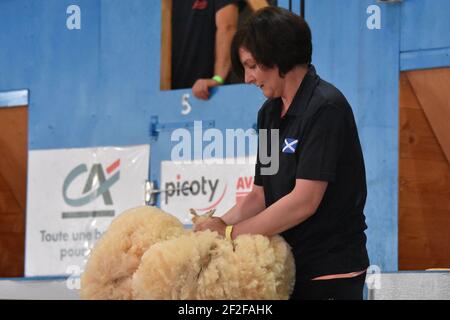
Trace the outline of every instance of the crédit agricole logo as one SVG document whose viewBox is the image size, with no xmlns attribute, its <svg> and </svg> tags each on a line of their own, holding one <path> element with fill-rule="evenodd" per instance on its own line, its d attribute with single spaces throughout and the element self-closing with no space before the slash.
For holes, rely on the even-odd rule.
<svg viewBox="0 0 450 320">
<path fill-rule="evenodd" d="M 66 204 L 72 207 L 81 207 L 89 204 L 96 200 L 98 197 L 102 197 L 105 206 L 113 206 L 113 199 L 110 191 L 111 187 L 119 181 L 120 177 L 120 158 L 107 167 L 105 172 L 102 164 L 96 163 L 88 171 L 88 166 L 85 164 L 81 164 L 75 167 L 68 175 L 65 179 L 63 185 L 63 197 Z M 115 215 L 115 211 L 111 209 L 107 210 L 80 210 L 69 212 L 62 212 L 62 219 L 75 218 L 108 217 L 112 217 Z M 78 178 L 82 179 L 84 175 L 87 177 L 83 190 L 73 190 L 74 181 Z M 79 198 L 68 195 L 78 194 Z"/>
</svg>

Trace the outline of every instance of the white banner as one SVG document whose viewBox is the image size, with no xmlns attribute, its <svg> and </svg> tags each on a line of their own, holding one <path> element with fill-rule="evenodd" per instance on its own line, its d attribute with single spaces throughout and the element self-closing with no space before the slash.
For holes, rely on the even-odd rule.
<svg viewBox="0 0 450 320">
<path fill-rule="evenodd" d="M 216 211 L 215 216 L 220 216 L 222 215 L 250 192 L 253 185 L 255 156 L 249 159 L 239 158 L 235 161 L 227 161 L 223 164 L 208 163 L 204 161 L 194 161 L 190 163 L 180 163 L 169 161 L 163 161 L 161 165 L 161 189 L 166 191 L 161 193 L 160 203 L 163 210 L 172 214 L 185 224 L 192 224 L 189 209 L 192 208 L 196 209 L 198 213 L 203 213 L 215 207 Z M 228 162 L 233 162 L 236 164 L 228 164 Z"/>
<path fill-rule="evenodd" d="M 73 149 L 43 150 L 30 151 L 28 163 L 28 180 L 25 272 L 25 276 L 63 275 L 83 270 L 90 250 L 115 217 L 125 210 L 145 203 L 145 182 L 148 178 L 149 157 L 150 151 L 148 145 L 127 147 L 108 147 Z"/>
</svg>

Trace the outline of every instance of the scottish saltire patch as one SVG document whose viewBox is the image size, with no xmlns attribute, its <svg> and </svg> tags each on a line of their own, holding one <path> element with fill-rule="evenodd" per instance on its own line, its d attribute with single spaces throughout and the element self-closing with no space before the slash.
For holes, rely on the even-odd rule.
<svg viewBox="0 0 450 320">
<path fill-rule="evenodd" d="M 295 153 L 296 148 L 298 144 L 298 139 L 289 138 L 285 138 L 284 141 L 282 148 L 282 152 L 285 153 Z"/>
</svg>

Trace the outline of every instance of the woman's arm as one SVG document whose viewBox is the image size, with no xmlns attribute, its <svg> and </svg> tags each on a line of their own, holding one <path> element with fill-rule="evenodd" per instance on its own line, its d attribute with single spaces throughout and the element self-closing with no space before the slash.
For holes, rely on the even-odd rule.
<svg viewBox="0 0 450 320">
<path fill-rule="evenodd" d="M 322 200 L 329 182 L 300 179 L 296 179 L 296 184 L 293 190 L 288 194 L 264 210 L 253 215 L 239 215 L 240 211 L 236 209 L 237 205 L 227 212 L 226 222 L 219 218 L 215 218 L 209 219 L 197 226 L 194 230 L 199 231 L 209 229 L 223 235 L 225 234 L 225 228 L 227 224 L 234 224 L 232 235 L 233 239 L 239 235 L 244 234 L 260 234 L 270 236 L 280 233 L 293 227 L 303 222 L 315 213 Z M 246 216 L 245 220 L 237 219 Z M 234 221 L 240 221 L 237 223 L 231 223 Z M 246 204 L 250 207 L 250 202 Z"/>
<path fill-rule="evenodd" d="M 315 213 L 325 193 L 328 183 L 324 181 L 317 181 L 301 179 L 297 179 L 294 189 L 288 194 L 257 215 L 238 223 L 234 225 L 232 236 L 234 238 L 241 234 L 260 234 L 270 236 L 280 233 L 293 227 L 303 222 Z"/>
<path fill-rule="evenodd" d="M 208 229 L 216 231 L 220 234 L 224 235 L 224 230 L 227 225 L 233 225 L 250 218 L 256 215 L 265 209 L 265 199 L 264 194 L 263 187 L 255 185 L 253 185 L 252 191 L 239 203 L 234 206 L 224 214 L 221 218 L 215 217 L 207 219 L 200 223 L 194 224 L 194 231 L 200 231 Z"/>
<path fill-rule="evenodd" d="M 234 206 L 220 218 L 228 225 L 233 225 L 250 218 L 256 215 L 265 209 L 265 199 L 264 194 L 263 187 L 257 185 L 253 185 L 252 191 L 239 203 Z"/>
</svg>

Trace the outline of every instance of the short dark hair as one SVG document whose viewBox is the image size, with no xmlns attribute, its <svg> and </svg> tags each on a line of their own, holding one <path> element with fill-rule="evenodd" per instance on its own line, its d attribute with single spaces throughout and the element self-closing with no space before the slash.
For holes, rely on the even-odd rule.
<svg viewBox="0 0 450 320">
<path fill-rule="evenodd" d="M 239 57 L 239 48 L 244 48 L 251 53 L 257 63 L 268 68 L 278 66 L 280 74 L 282 77 L 296 66 L 304 64 L 309 65 L 311 62 L 312 51 L 311 32 L 309 26 L 303 18 L 282 8 L 274 7 L 269 6 L 259 10 L 252 15 L 238 30 L 234 36 L 231 47 L 231 56 L 233 71 L 242 79 L 244 76 L 244 70 Z"/>
</svg>

